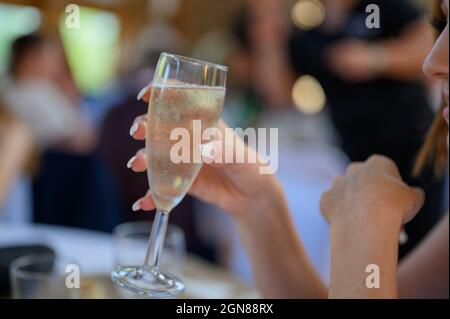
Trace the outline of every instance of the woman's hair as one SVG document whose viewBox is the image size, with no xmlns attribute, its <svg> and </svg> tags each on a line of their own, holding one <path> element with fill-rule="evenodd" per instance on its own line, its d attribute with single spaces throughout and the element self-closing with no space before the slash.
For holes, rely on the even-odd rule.
<svg viewBox="0 0 450 319">
<path fill-rule="evenodd" d="M 428 163 L 433 163 L 436 176 L 440 175 L 445 172 L 448 161 L 448 149 L 447 142 L 448 126 L 442 115 L 443 110 L 445 106 L 443 103 L 429 132 L 421 149 L 418 154 L 413 170 L 413 175 L 417 177 Z M 432 23 L 439 35 L 442 32 L 446 25 L 446 21 L 441 8 L 441 1 L 437 0 L 433 2 L 432 14 L 433 12 Z"/>
<path fill-rule="evenodd" d="M 35 33 L 31 33 L 33 34 L 28 34 L 15 39 L 12 45 L 11 52 L 10 73 L 13 77 L 17 75 L 18 69 L 23 61 L 29 54 L 38 49 L 45 43 L 45 39 L 41 36 Z"/>
<path fill-rule="evenodd" d="M 415 164 L 413 168 L 413 176 L 418 177 L 427 164 L 433 163 L 435 175 L 438 176 L 444 173 L 448 162 L 448 151 L 446 138 L 448 131 L 448 126 L 443 117 L 442 114 L 444 108 L 444 104 L 440 109 L 440 111 L 435 120 L 425 140 L 425 141 L 416 158 Z"/>
</svg>

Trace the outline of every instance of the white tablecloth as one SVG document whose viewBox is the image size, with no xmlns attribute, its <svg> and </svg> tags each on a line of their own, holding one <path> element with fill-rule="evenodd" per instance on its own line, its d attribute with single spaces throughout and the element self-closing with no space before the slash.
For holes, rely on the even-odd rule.
<svg viewBox="0 0 450 319">
<path fill-rule="evenodd" d="M 86 230 L 56 226 L 42 225 L 13 225 L 4 223 L 0 223 L 0 247 L 19 244 L 45 244 L 52 248 L 59 254 L 69 257 L 79 264 L 81 270 L 84 275 L 93 275 L 109 273 L 113 267 L 112 236 L 109 234 Z"/>
<path fill-rule="evenodd" d="M 82 277 L 90 280 L 85 282 L 85 286 L 89 282 L 84 292 L 84 298 L 135 298 L 139 296 L 127 292 L 114 286 L 109 278 L 110 273 L 114 266 L 114 255 L 112 238 L 110 234 L 86 230 L 46 225 L 17 225 L 0 223 L 0 247 L 22 244 L 45 244 L 54 249 L 57 253 L 72 259 L 80 266 Z M 260 298 L 258 292 L 244 284 L 232 275 L 229 271 L 208 263 L 196 257 L 188 255 L 185 263 L 182 277 L 186 285 L 186 292 L 180 298 Z"/>
</svg>

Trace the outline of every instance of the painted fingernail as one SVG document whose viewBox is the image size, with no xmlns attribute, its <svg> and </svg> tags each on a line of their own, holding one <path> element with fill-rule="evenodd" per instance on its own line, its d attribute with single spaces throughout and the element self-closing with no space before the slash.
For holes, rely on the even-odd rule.
<svg viewBox="0 0 450 319">
<path fill-rule="evenodd" d="M 137 96 L 137 100 L 141 100 L 144 96 L 148 89 L 148 87 L 144 87 L 144 88 L 140 90 Z"/>
<path fill-rule="evenodd" d="M 140 200 L 137 200 L 132 206 L 132 211 L 135 212 L 140 210 L 141 208 L 140 204 Z"/>
<path fill-rule="evenodd" d="M 134 135 L 138 129 L 139 128 L 139 124 L 140 123 L 137 122 L 133 123 L 133 124 L 130 129 L 130 132 L 129 132 L 131 136 L 135 136 Z"/>
<path fill-rule="evenodd" d="M 133 156 L 127 163 L 127 168 L 131 169 L 133 164 L 136 159 L 136 156 Z"/>
<path fill-rule="evenodd" d="M 407 243 L 409 239 L 408 234 L 404 231 L 406 230 L 401 230 L 401 231 L 399 235 L 399 241 L 400 245 L 403 245 Z"/>
<path fill-rule="evenodd" d="M 207 159 L 212 159 L 214 158 L 212 154 L 213 150 L 213 145 L 210 143 L 206 144 L 201 144 L 200 146 L 200 150 L 202 157 L 209 158 Z"/>
</svg>

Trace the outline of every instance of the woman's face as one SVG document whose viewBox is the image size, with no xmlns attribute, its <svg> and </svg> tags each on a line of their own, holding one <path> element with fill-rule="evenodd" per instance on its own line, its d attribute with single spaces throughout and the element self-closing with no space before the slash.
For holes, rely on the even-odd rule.
<svg viewBox="0 0 450 319">
<path fill-rule="evenodd" d="M 424 63 L 424 71 L 426 75 L 438 81 L 438 82 L 441 87 L 442 98 L 445 105 L 444 116 L 448 124 L 449 121 L 449 25 L 448 21 L 449 9 L 449 0 L 442 0 L 442 9 L 447 21 L 446 27 L 439 37 L 429 55 Z M 448 143 L 448 137 L 447 139 L 447 145 Z"/>
</svg>

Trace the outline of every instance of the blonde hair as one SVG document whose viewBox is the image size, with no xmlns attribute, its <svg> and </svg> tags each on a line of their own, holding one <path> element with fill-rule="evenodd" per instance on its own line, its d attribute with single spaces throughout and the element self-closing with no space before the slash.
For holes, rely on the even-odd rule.
<svg viewBox="0 0 450 319">
<path fill-rule="evenodd" d="M 435 175 L 438 176 L 442 175 L 447 170 L 448 156 L 448 149 L 447 142 L 448 126 L 442 115 L 442 112 L 445 106 L 442 105 L 426 138 L 425 141 L 416 158 L 415 164 L 413 168 L 413 176 L 418 177 L 427 164 L 433 164 Z"/>
</svg>

